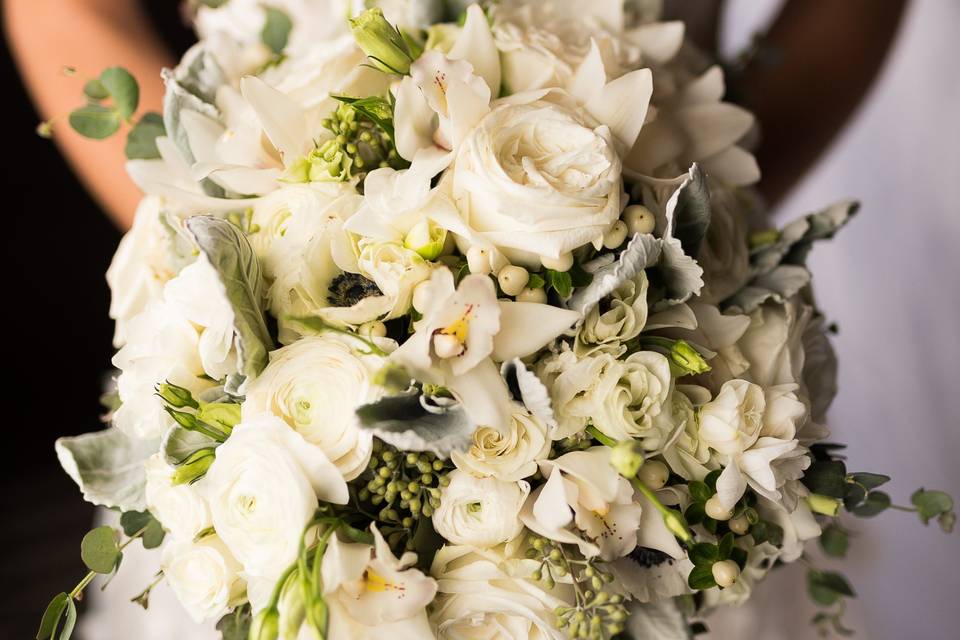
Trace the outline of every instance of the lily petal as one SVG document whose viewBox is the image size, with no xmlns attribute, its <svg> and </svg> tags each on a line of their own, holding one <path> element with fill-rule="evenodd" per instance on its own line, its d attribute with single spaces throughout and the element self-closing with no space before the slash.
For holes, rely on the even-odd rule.
<svg viewBox="0 0 960 640">
<path fill-rule="evenodd" d="M 502 362 L 518 357 L 522 358 L 537 351 L 551 342 L 578 321 L 581 315 L 577 312 L 539 303 L 500 301 L 500 332 L 494 337 L 493 356 L 494 360 Z"/>
<path fill-rule="evenodd" d="M 302 109 L 285 94 L 277 90 L 255 76 L 245 76 L 240 82 L 242 94 L 256 112 L 265 133 L 280 154 L 286 168 L 299 158 L 305 154 L 311 141 L 306 114 Z"/>
</svg>

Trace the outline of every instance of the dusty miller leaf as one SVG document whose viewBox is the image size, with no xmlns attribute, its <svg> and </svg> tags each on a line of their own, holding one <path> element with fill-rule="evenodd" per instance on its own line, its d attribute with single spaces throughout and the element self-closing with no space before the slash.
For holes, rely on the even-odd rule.
<svg viewBox="0 0 960 640">
<path fill-rule="evenodd" d="M 374 403 L 361 406 L 356 411 L 361 427 L 370 431 L 378 438 L 404 451 L 430 451 L 443 458 L 448 458 L 452 451 L 466 449 L 469 445 L 475 426 L 468 418 L 461 405 L 452 401 L 448 403 L 436 403 L 423 396 L 415 389 L 402 394 L 384 397 Z"/>
</svg>

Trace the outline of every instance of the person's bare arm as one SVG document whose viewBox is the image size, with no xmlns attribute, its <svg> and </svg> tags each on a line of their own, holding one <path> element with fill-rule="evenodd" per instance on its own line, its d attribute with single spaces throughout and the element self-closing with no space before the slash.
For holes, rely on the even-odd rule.
<svg viewBox="0 0 960 640">
<path fill-rule="evenodd" d="M 155 33 L 135 0 L 4 0 L 5 27 L 12 51 L 25 83 L 44 119 L 59 116 L 54 125 L 54 138 L 75 172 L 116 224 L 125 230 L 130 226 L 140 192 L 127 176 L 124 167 L 124 132 L 102 141 L 86 139 L 73 131 L 63 116 L 82 103 L 82 80 L 63 77 L 63 66 L 75 67 L 83 77 L 96 77 L 105 67 L 119 65 L 129 70 L 140 83 L 140 111 L 160 111 L 163 90 L 159 69 L 172 64 L 172 57 Z"/>
<path fill-rule="evenodd" d="M 868 92 L 882 66 L 891 47 L 906 4 L 906 0 L 789 0 L 770 29 L 763 43 L 777 59 L 776 64 L 764 65 L 762 55 L 746 69 L 740 89 L 744 106 L 756 113 L 761 126 L 762 136 L 757 156 L 763 175 L 759 188 L 771 204 L 775 204 L 798 181 L 836 137 Z"/>
</svg>

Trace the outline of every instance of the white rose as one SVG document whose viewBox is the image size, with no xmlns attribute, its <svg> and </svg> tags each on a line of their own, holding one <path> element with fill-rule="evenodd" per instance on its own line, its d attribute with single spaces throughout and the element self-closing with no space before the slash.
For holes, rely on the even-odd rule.
<svg viewBox="0 0 960 640">
<path fill-rule="evenodd" d="M 155 385 L 168 381 L 197 393 L 212 386 L 212 382 L 203 377 L 205 373 L 199 356 L 199 334 L 192 324 L 183 317 L 174 305 L 161 301 L 153 301 L 127 324 L 126 344 L 113 356 L 112 363 L 120 372 L 116 382 L 122 405 L 113 413 L 113 424 L 133 436 L 147 438 L 162 436 L 174 423 L 165 411 L 163 402 L 155 393 Z"/>
<path fill-rule="evenodd" d="M 546 458 L 550 449 L 550 439 L 547 433 L 547 426 L 538 418 L 528 413 L 514 413 L 509 424 L 509 432 L 503 433 L 494 427 L 482 426 L 476 429 L 472 437 L 472 444 L 466 452 L 456 451 L 452 452 L 451 459 L 458 468 L 479 477 L 492 477 L 505 482 L 516 481 L 534 474 L 537 468 L 537 462 Z"/>
<path fill-rule="evenodd" d="M 194 622 L 199 623 L 219 618 L 244 600 L 245 586 L 239 575 L 241 567 L 217 535 L 209 535 L 196 542 L 189 540 L 172 540 L 165 545 L 162 556 L 161 566 L 166 580 L 181 604 Z"/>
<path fill-rule="evenodd" d="M 174 469 L 164 459 L 163 453 L 157 453 L 145 462 L 146 479 L 145 498 L 148 509 L 171 535 L 174 539 L 191 540 L 204 529 L 210 527 L 212 523 L 208 506 L 195 485 L 187 483 L 173 486 L 172 479 Z"/>
<path fill-rule="evenodd" d="M 483 118 L 461 145 L 453 169 L 452 193 L 468 225 L 483 239 L 506 253 L 515 261 L 535 264 L 540 257 L 556 258 L 590 242 L 600 246 L 604 232 L 619 218 L 623 203 L 620 159 L 615 149 L 612 132 L 574 104 L 561 105 L 541 99 L 529 101 L 515 100 L 499 105 Z"/>
<path fill-rule="evenodd" d="M 321 336 L 303 338 L 270 354 L 270 363 L 248 387 L 242 410 L 244 419 L 263 413 L 271 413 L 281 418 L 309 443 L 319 448 L 337 467 L 347 481 L 355 478 L 366 468 L 372 449 L 372 436 L 359 428 L 355 411 L 357 407 L 378 400 L 382 390 L 370 380 L 385 363 L 382 357 L 361 353 L 366 347 L 359 341 L 343 335 L 326 334 Z"/>
<path fill-rule="evenodd" d="M 435 530 L 448 541 L 454 544 L 485 548 L 508 542 L 521 533 L 523 526 L 519 519 L 519 513 L 530 490 L 529 484 L 525 481 L 505 482 L 491 478 L 479 479 L 460 470 L 455 470 L 448 475 L 449 485 L 441 490 L 441 505 L 434 513 L 432 520 Z"/>
<path fill-rule="evenodd" d="M 607 353 L 599 353 L 582 359 L 565 368 L 549 387 L 559 425 L 557 437 L 567 437 L 578 433 L 591 424 L 606 435 L 617 440 L 642 437 L 650 432 L 653 418 L 659 415 L 671 389 L 671 378 L 669 362 L 663 355 L 655 352 L 639 351 L 619 360 Z"/>
<path fill-rule="evenodd" d="M 492 638 L 498 640 L 561 640 L 567 636 L 554 626 L 555 617 L 554 610 L 559 606 L 571 606 L 567 602 L 540 588 L 536 582 L 526 579 L 537 567 L 537 561 L 508 558 L 492 550 L 482 551 L 466 546 L 446 546 L 437 551 L 430 573 L 438 580 L 439 591 L 432 610 L 431 621 L 436 628 L 438 640 L 476 640 L 480 638 Z"/>
<path fill-rule="evenodd" d="M 417 253 L 397 243 L 360 240 L 359 244 L 360 252 L 358 259 L 358 269 L 361 275 L 373 281 L 384 295 L 391 303 L 391 309 L 384 319 L 400 318 L 410 310 L 414 288 L 420 283 L 431 278 L 432 266 Z"/>
<path fill-rule="evenodd" d="M 581 357 L 602 350 L 618 357 L 626 351 L 624 343 L 638 336 L 646 324 L 648 312 L 647 301 L 648 281 L 644 270 L 640 272 L 635 279 L 626 281 L 612 293 L 603 305 L 597 304 L 588 312 L 578 332 L 574 350 Z"/>
<path fill-rule="evenodd" d="M 209 503 L 215 529 L 235 557 L 242 563 L 246 576 L 275 580 L 295 558 L 304 528 L 314 515 L 319 499 L 338 504 L 346 504 L 348 497 L 347 487 L 340 473 L 319 448 L 309 444 L 278 417 L 265 414 L 247 418 L 234 428 L 229 439 L 217 449 L 216 459 L 199 485 Z"/>
<path fill-rule="evenodd" d="M 164 296 L 168 303 L 193 324 L 200 328 L 199 355 L 205 372 L 214 379 L 218 380 L 238 371 L 238 356 L 235 346 L 234 311 L 227 297 L 226 290 L 216 270 L 202 252 L 194 262 L 182 269 L 179 274 L 165 285 Z"/>
<path fill-rule="evenodd" d="M 763 387 L 780 384 L 801 383 L 805 357 L 804 344 L 804 333 L 813 315 L 813 309 L 795 297 L 784 304 L 764 304 L 751 313 L 749 327 L 737 343 L 737 347 L 749 363 L 746 378 Z"/>
<path fill-rule="evenodd" d="M 164 283 L 174 275 L 167 261 L 167 251 L 169 243 L 168 233 L 161 221 L 160 197 L 146 196 L 141 200 L 136 212 L 132 228 L 122 238 L 106 275 L 107 281 L 111 291 L 110 316 L 116 323 L 113 346 L 120 347 L 126 342 L 129 321 L 145 309 L 149 302 L 161 298 Z"/>
</svg>

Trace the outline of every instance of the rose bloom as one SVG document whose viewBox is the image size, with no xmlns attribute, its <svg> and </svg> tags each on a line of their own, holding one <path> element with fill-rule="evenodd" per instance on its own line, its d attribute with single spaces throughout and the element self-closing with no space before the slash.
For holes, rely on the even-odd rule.
<svg viewBox="0 0 960 640">
<path fill-rule="evenodd" d="M 195 542 L 191 539 L 170 541 L 164 546 L 161 563 L 161 567 L 167 582 L 182 605 L 193 620 L 198 623 L 219 618 L 231 608 L 240 604 L 245 597 L 245 585 L 239 574 L 241 567 L 217 535 L 209 535 Z"/>
<path fill-rule="evenodd" d="M 550 440 L 547 433 L 547 428 L 540 419 L 528 413 L 514 413 L 510 422 L 508 432 L 504 433 L 493 427 L 481 426 L 474 432 L 471 445 L 466 452 L 453 451 L 450 458 L 458 468 L 479 477 L 493 477 L 502 481 L 516 481 L 534 474 L 537 469 L 537 461 L 547 458 L 550 447 Z"/>
<path fill-rule="evenodd" d="M 493 109 L 461 144 L 453 169 L 452 193 L 467 223 L 482 238 L 503 251 L 513 261 L 534 265 L 541 257 L 557 258 L 587 243 L 601 244 L 604 233 L 619 216 L 623 206 L 621 164 L 610 129 L 596 123 L 591 116 L 570 101 L 560 104 L 526 95 L 512 98 Z"/>
</svg>

